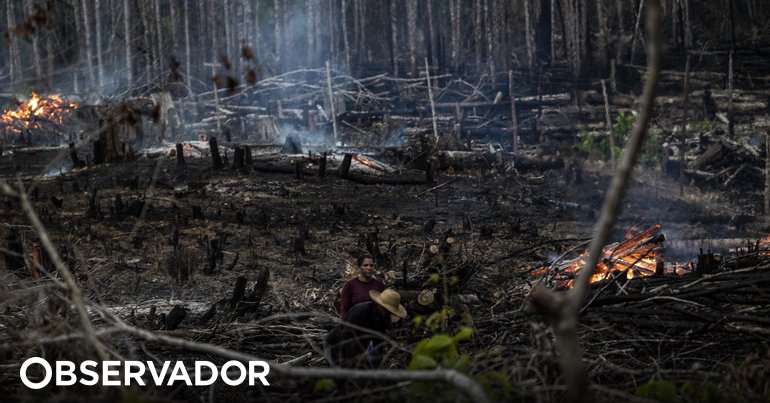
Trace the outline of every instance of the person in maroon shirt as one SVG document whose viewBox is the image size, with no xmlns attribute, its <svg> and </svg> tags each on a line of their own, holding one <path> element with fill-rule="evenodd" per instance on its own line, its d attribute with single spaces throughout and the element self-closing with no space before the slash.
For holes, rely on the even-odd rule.
<svg viewBox="0 0 770 403">
<path fill-rule="evenodd" d="M 344 320 L 347 313 L 351 307 L 359 303 L 370 301 L 369 291 L 373 291 L 381 292 L 385 290 L 385 286 L 383 282 L 373 277 L 375 268 L 374 259 L 371 255 L 364 254 L 358 257 L 357 262 L 359 272 L 357 276 L 344 283 L 340 293 L 340 318 Z"/>
</svg>

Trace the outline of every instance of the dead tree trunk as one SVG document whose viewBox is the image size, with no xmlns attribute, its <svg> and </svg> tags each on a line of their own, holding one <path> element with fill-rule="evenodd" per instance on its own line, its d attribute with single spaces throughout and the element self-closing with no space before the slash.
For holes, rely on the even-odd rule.
<svg viewBox="0 0 770 403">
<path fill-rule="evenodd" d="M 536 53 L 534 41 L 534 37 L 532 27 L 532 17 L 531 13 L 530 0 L 524 0 L 525 33 L 526 44 L 527 48 L 528 63 L 528 67 L 530 79 L 534 77 L 535 71 L 535 53 Z"/>
<path fill-rule="evenodd" d="M 347 153 L 343 156 L 343 160 L 338 170 L 338 176 L 341 178 L 346 178 L 348 175 L 353 156 L 353 154 Z"/>
<path fill-rule="evenodd" d="M 770 129 L 766 129 L 766 151 L 765 178 L 764 201 L 764 214 L 766 218 L 770 216 Z"/>
<path fill-rule="evenodd" d="M 319 177 L 323 178 L 326 174 L 327 160 L 327 154 L 325 151 L 319 161 Z"/>
<path fill-rule="evenodd" d="M 176 143 L 176 149 L 177 165 L 181 167 L 186 167 L 186 162 L 184 158 L 184 148 L 182 143 Z"/>
<path fill-rule="evenodd" d="M 605 111 L 606 129 L 608 133 L 609 139 L 610 148 L 611 156 L 611 166 L 614 172 L 616 158 L 616 154 L 615 150 L 616 148 L 614 136 L 612 132 L 612 125 L 609 107 L 609 103 L 608 96 L 606 88 L 605 80 L 602 79 L 601 82 L 604 100 Z"/>
<path fill-rule="evenodd" d="M 734 76 L 733 72 L 734 72 L 733 66 L 734 60 L 734 51 L 732 48 L 729 53 L 728 70 L 728 137 L 731 139 L 735 139 L 734 132 L 734 79 L 733 81 Z"/>
<path fill-rule="evenodd" d="M 220 169 L 224 166 L 223 161 L 219 153 L 216 137 L 210 137 L 209 144 L 211 153 L 212 161 L 214 169 Z"/>
<path fill-rule="evenodd" d="M 518 148 L 518 121 L 516 108 L 515 95 L 513 89 L 513 72 L 511 69 L 508 74 L 509 88 L 509 97 L 511 101 L 511 121 L 512 143 L 512 151 L 516 152 Z"/>
<path fill-rule="evenodd" d="M 688 53 L 686 60 L 686 66 L 683 91 L 683 115 L 681 129 L 682 130 L 679 151 L 679 159 L 680 163 L 679 170 L 680 195 L 684 195 L 685 169 L 686 166 L 684 152 L 686 146 L 689 102 L 689 81 L 691 61 L 691 57 Z"/>
<path fill-rule="evenodd" d="M 245 155 L 243 147 L 237 145 L 234 149 L 232 169 L 234 170 L 241 169 L 244 167 L 245 161 Z"/>
</svg>

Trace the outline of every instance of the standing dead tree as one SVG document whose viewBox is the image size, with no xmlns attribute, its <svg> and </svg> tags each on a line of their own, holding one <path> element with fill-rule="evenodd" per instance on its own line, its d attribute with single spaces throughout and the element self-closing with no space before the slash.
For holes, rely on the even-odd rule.
<svg viewBox="0 0 770 403">
<path fill-rule="evenodd" d="M 602 208 L 592 241 L 589 247 L 589 255 L 579 274 L 572 289 L 565 294 L 557 294 L 542 287 L 534 289 L 531 295 L 532 309 L 543 314 L 553 326 L 557 339 L 557 347 L 570 396 L 573 401 L 588 401 L 587 391 L 589 380 L 581 359 L 582 354 L 577 331 L 577 314 L 584 302 L 590 279 L 594 272 L 602 250 L 608 239 L 617 218 L 618 212 L 643 141 L 647 126 L 652 114 L 660 71 L 662 52 L 662 41 L 660 7 L 660 0 L 650 0 L 647 7 L 647 25 L 649 40 L 647 74 L 640 113 L 625 150 L 619 162 L 617 170 Z"/>
</svg>

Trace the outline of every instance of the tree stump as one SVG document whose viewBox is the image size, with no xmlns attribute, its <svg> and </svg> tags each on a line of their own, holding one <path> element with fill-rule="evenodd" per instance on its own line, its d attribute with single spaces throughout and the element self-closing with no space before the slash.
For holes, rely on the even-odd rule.
<svg viewBox="0 0 770 403">
<path fill-rule="evenodd" d="M 211 153 L 212 161 L 214 169 L 221 169 L 224 165 L 218 149 L 216 136 L 209 139 L 209 144 Z"/>
<path fill-rule="evenodd" d="M 186 167 L 186 162 L 184 156 L 184 148 L 182 143 L 176 143 L 176 151 L 177 165 L 181 167 Z"/>
</svg>

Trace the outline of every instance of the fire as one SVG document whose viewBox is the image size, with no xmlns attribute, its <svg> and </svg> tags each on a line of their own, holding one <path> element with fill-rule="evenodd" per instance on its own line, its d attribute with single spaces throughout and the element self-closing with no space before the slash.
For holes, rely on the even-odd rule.
<svg viewBox="0 0 770 403">
<path fill-rule="evenodd" d="M 381 170 L 383 169 L 376 164 L 371 161 L 360 155 L 356 155 L 352 158 L 357 162 L 375 169 Z"/>
<path fill-rule="evenodd" d="M 61 124 L 64 116 L 72 109 L 78 106 L 76 103 L 71 103 L 62 99 L 59 95 L 51 95 L 47 97 L 41 97 L 33 91 L 28 99 L 21 102 L 16 110 L 7 110 L 0 115 L 0 119 L 6 127 L 12 131 L 19 132 L 26 128 L 31 129 L 38 129 L 40 122 L 50 122 Z"/>
<path fill-rule="evenodd" d="M 614 272 L 624 274 L 627 279 L 645 276 L 651 276 L 655 274 L 659 264 L 664 263 L 659 258 L 665 237 L 661 234 L 655 235 L 661 226 L 657 224 L 647 230 L 637 235 L 629 235 L 627 240 L 609 245 L 603 249 L 601 262 L 597 263 L 595 272 L 590 279 L 591 283 L 605 280 Z M 543 267 L 533 271 L 531 275 L 549 275 L 555 282 L 555 287 L 562 289 L 571 287 L 577 274 L 585 263 L 589 253 L 585 252 L 576 258 L 548 267 Z M 674 273 L 676 269 L 663 269 Z"/>
</svg>

